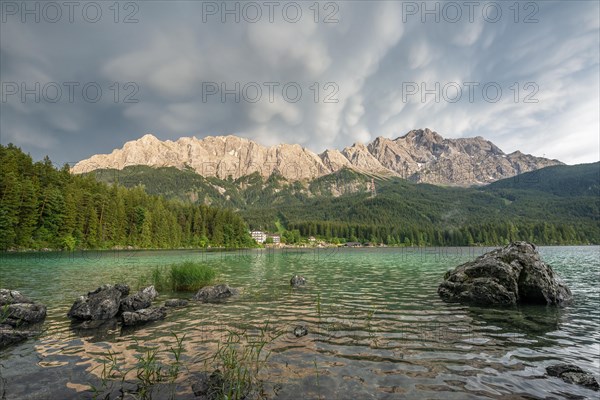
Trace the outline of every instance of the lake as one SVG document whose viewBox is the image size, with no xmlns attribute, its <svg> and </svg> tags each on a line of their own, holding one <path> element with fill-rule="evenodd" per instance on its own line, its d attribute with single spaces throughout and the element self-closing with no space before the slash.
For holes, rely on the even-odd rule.
<svg viewBox="0 0 600 400">
<path fill-rule="evenodd" d="M 194 398 L 187 379 L 204 368 L 204 360 L 212 355 L 229 330 L 255 332 L 264 329 L 276 338 L 265 347 L 271 354 L 260 376 L 266 380 L 265 391 L 271 399 L 360 399 L 591 398 L 598 393 L 544 375 L 546 366 L 560 362 L 574 363 L 600 377 L 600 246 L 580 247 L 540 247 L 540 254 L 569 285 L 576 299 L 571 306 L 558 310 L 541 306 L 504 310 L 492 310 L 442 302 L 435 291 L 446 271 L 491 249 L 475 248 L 396 248 L 249 250 L 236 252 L 170 251 L 106 251 L 102 252 L 2 254 L 0 269 L 0 287 L 15 289 L 49 307 L 42 336 L 3 350 L 0 356 L 0 393 L 8 399 L 66 399 L 91 398 L 90 383 L 98 384 L 104 356 L 109 350 L 116 353 L 125 365 L 134 366 L 136 350 L 145 345 L 167 348 L 185 333 L 183 358 L 188 368 L 174 385 L 176 398 Z M 166 319 L 124 332 L 117 326 L 91 331 L 74 329 L 65 315 L 77 297 L 105 283 L 125 282 L 135 287 L 137 280 L 154 267 L 186 260 L 201 260 L 214 266 L 219 272 L 219 280 L 242 290 L 240 295 L 220 304 L 191 304 L 187 308 L 171 310 Z M 306 277 L 308 283 L 305 289 L 291 290 L 289 280 L 295 273 Z M 161 293 L 155 304 L 173 297 L 191 298 L 192 293 Z M 296 325 L 307 325 L 309 334 L 298 339 L 292 332 Z"/>
</svg>

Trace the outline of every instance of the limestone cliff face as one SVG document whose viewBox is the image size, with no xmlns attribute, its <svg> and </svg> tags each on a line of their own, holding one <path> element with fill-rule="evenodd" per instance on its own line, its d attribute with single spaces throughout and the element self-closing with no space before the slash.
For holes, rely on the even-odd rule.
<svg viewBox="0 0 600 400">
<path fill-rule="evenodd" d="M 379 137 L 367 145 L 357 143 L 340 151 L 330 150 L 317 154 L 296 144 L 283 144 L 267 147 L 247 139 L 234 136 L 209 136 L 203 139 L 185 137 L 174 141 L 161 141 L 152 135 L 148 134 L 137 140 L 125 143 L 122 149 L 116 149 L 111 154 L 95 155 L 76 164 L 72 169 L 72 173 L 83 173 L 102 168 L 122 169 L 128 166 L 141 165 L 156 167 L 172 166 L 180 169 L 189 168 L 206 177 L 237 178 L 257 172 L 265 178 L 276 172 L 289 180 L 310 180 L 336 171 L 342 168 L 351 168 L 363 173 L 379 176 L 396 176 L 416 181 L 436 184 L 465 186 L 488 183 L 524 172 L 562 163 L 517 152 L 506 154 L 492 143 L 480 137 L 455 139 L 445 139 L 429 129 L 412 131 L 396 139 Z"/>
<path fill-rule="evenodd" d="M 495 145 L 479 136 L 474 138 L 445 139 L 435 132 L 428 129 L 411 131 L 405 135 L 394 140 L 381 137 L 376 138 L 368 147 L 370 152 L 384 166 L 402 177 L 418 182 L 423 182 L 436 184 L 465 186 L 490 183 L 497 180 L 514 176 L 518 174 L 553 165 L 563 164 L 557 160 L 551 160 L 524 154 L 518 151 L 507 155 Z"/>
</svg>

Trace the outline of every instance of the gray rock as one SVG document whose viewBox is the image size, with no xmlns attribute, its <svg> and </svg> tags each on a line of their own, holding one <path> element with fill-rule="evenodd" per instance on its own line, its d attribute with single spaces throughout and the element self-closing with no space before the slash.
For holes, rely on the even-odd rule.
<svg viewBox="0 0 600 400">
<path fill-rule="evenodd" d="M 128 285 L 126 284 L 124 284 L 118 283 L 114 285 L 115 288 L 121 292 L 123 297 L 128 296 L 130 292 L 130 289 Z"/>
<path fill-rule="evenodd" d="M 114 341 L 122 332 L 120 320 L 115 317 L 107 320 L 72 320 L 70 326 L 72 333 L 78 337 L 85 338 L 85 341 L 89 343 L 96 343 L 101 342 Z"/>
<path fill-rule="evenodd" d="M 306 284 L 306 280 L 304 277 L 297 275 L 295 275 L 295 276 L 291 278 L 290 283 L 291 286 L 295 288 L 298 287 L 303 286 Z"/>
<path fill-rule="evenodd" d="M 6 309 L 6 319 L 2 322 L 14 327 L 41 322 L 45 319 L 47 310 L 45 305 L 37 303 L 13 303 L 15 304 L 5 305 Z"/>
<path fill-rule="evenodd" d="M 138 310 L 134 312 L 124 312 L 122 316 L 123 326 L 133 326 L 149 322 L 160 320 L 165 318 L 167 313 L 165 307 L 149 307 L 149 308 Z"/>
<path fill-rule="evenodd" d="M 139 291 L 132 295 L 125 298 L 120 301 L 120 312 L 131 312 L 150 307 L 153 300 L 158 296 L 158 292 L 155 290 L 154 286 L 149 286 Z"/>
<path fill-rule="evenodd" d="M 157 298 L 159 294 L 153 285 L 151 285 L 141 290 L 142 293 L 148 296 L 153 300 Z"/>
<path fill-rule="evenodd" d="M 233 398 L 243 400 L 256 400 L 265 398 L 264 395 L 260 395 L 258 391 L 250 384 L 242 379 L 236 382 L 228 381 L 221 371 L 217 369 L 211 373 L 203 372 L 195 376 L 192 386 L 192 391 L 198 400 L 218 400 L 228 398 Z"/>
<path fill-rule="evenodd" d="M 121 284 L 114 285 L 106 284 L 76 300 L 67 315 L 70 319 L 85 320 L 103 320 L 113 318 L 119 311 L 121 299 L 129 293 L 129 286 Z"/>
<path fill-rule="evenodd" d="M 189 302 L 187 300 L 183 299 L 169 299 L 165 301 L 165 307 L 177 308 L 178 307 L 183 307 L 187 306 Z"/>
<path fill-rule="evenodd" d="M 305 336 L 308 334 L 308 330 L 305 325 L 300 325 L 295 327 L 293 332 L 296 337 L 300 337 Z"/>
<path fill-rule="evenodd" d="M 14 329 L 11 325 L 0 325 L 0 349 L 4 348 L 17 343 L 24 341 L 30 337 L 31 335 L 26 331 Z"/>
<path fill-rule="evenodd" d="M 152 303 L 150 297 L 140 292 L 138 292 L 121 300 L 120 305 L 119 312 L 131 312 L 150 307 Z"/>
<path fill-rule="evenodd" d="M 86 334 L 84 335 L 93 335 L 93 331 L 107 331 L 118 328 L 118 318 L 110 318 L 112 319 L 100 320 L 92 320 L 76 321 L 72 321 L 71 326 L 73 330 L 80 330 Z"/>
<path fill-rule="evenodd" d="M 546 368 L 546 371 L 549 376 L 557 377 L 568 383 L 577 384 L 596 391 L 600 390 L 600 386 L 598 382 L 592 374 L 575 365 L 569 364 L 558 364 Z"/>
<path fill-rule="evenodd" d="M 31 304 L 33 301 L 23 295 L 18 291 L 7 289 L 0 289 L 0 306 L 19 303 Z"/>
<path fill-rule="evenodd" d="M 46 306 L 35 302 L 23 295 L 18 291 L 7 289 L 0 289 L 0 323 L 10 325 L 14 327 L 26 324 L 36 323 L 44 320 L 46 316 Z"/>
<path fill-rule="evenodd" d="M 236 289 L 232 288 L 225 284 L 221 284 L 219 285 L 211 286 L 207 286 L 199 290 L 196 294 L 193 299 L 197 301 L 208 302 L 217 302 L 225 299 L 235 295 L 239 292 Z"/>
<path fill-rule="evenodd" d="M 192 385 L 192 390 L 195 396 L 202 400 L 216 400 L 222 398 L 224 383 L 224 379 L 220 370 L 216 370 L 209 374 L 204 372 L 197 375 L 196 380 Z"/>
<path fill-rule="evenodd" d="M 515 242 L 503 248 L 491 251 L 446 273 L 444 280 L 438 287 L 438 293 L 443 300 L 450 302 L 459 302 L 477 305 L 512 306 L 519 304 L 542 304 L 562 306 L 567 304 L 572 298 L 572 294 L 565 284 L 557 277 L 551 267 L 542 262 L 534 244 L 523 242 Z"/>
</svg>

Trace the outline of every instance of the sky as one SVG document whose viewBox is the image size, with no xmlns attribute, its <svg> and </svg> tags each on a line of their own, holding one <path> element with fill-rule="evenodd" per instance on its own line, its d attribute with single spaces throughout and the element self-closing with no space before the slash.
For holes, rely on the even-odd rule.
<svg viewBox="0 0 600 400">
<path fill-rule="evenodd" d="M 429 128 L 448 138 L 483 136 L 508 153 L 517 150 L 574 164 L 600 160 L 600 1 L 449 2 L 373 1 L 244 1 L 46 2 L 1 0 L 0 29 L 0 144 L 15 143 L 37 160 L 47 155 L 58 165 L 73 163 L 97 153 L 107 153 L 150 132 L 162 140 L 175 140 L 181 136 L 239 135 L 266 145 L 295 142 L 316 152 L 370 141 L 379 136 L 395 138 L 417 128 Z"/>
</svg>

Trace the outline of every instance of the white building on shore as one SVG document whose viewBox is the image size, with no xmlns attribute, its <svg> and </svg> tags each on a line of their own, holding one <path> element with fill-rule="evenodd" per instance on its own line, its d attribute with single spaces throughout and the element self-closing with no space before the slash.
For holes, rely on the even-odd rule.
<svg viewBox="0 0 600 400">
<path fill-rule="evenodd" d="M 273 244 L 278 245 L 282 242 L 281 241 L 280 235 L 276 234 L 272 234 L 274 235 L 269 235 L 270 238 L 272 238 Z"/>
<path fill-rule="evenodd" d="M 263 243 L 265 242 L 267 238 L 267 234 L 265 232 L 257 230 L 253 230 L 255 231 L 251 231 L 251 235 L 254 240 L 258 243 Z"/>
<path fill-rule="evenodd" d="M 266 232 L 258 230 L 254 230 L 250 232 L 252 238 L 258 243 L 262 244 L 266 242 L 268 238 L 272 239 L 272 243 L 278 246 L 281 242 L 281 236 L 278 234 L 270 234 Z"/>
</svg>

